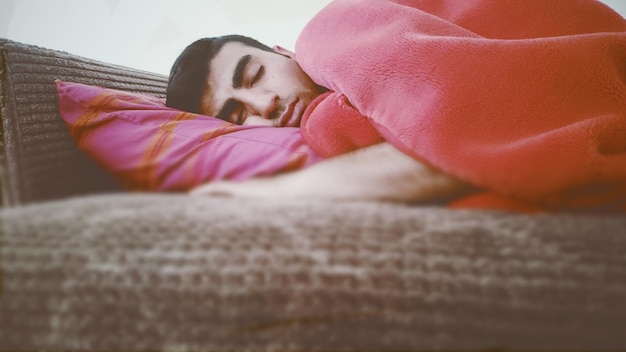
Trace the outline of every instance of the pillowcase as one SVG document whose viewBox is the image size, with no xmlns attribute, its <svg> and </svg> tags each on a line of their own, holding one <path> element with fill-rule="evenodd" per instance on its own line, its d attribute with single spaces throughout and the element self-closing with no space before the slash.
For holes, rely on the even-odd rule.
<svg viewBox="0 0 626 352">
<path fill-rule="evenodd" d="M 106 88 L 56 80 L 60 112 L 77 146 L 103 166 L 127 189 L 143 191 L 186 190 L 207 182 L 225 179 L 238 180 L 296 170 L 313 164 L 321 159 L 305 142 L 298 128 L 281 128 L 237 125 L 212 117 L 185 112 L 167 107 L 162 100 L 152 96 L 132 93 Z"/>
</svg>

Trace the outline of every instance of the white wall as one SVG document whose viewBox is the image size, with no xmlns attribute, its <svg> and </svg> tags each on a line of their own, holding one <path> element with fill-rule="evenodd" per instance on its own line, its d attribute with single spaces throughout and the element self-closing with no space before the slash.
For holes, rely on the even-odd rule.
<svg viewBox="0 0 626 352">
<path fill-rule="evenodd" d="M 95 59 L 159 73 L 167 74 L 172 63 L 183 48 L 194 40 L 203 37 L 237 33 L 251 36 L 269 45 L 279 44 L 292 50 L 300 30 L 312 15 L 331 0 L 107 0 L 0 0 L 0 37 L 61 50 Z M 625 16 L 626 12 L 626 0 L 603 0 Z"/>
<path fill-rule="evenodd" d="M 237 33 L 251 36 L 271 46 L 277 44 L 292 50 L 297 36 L 306 21 L 331 0 L 308 0 L 304 1 L 284 0 L 0 0 L 0 37 L 61 50 L 91 58 L 155 72 L 167 74 L 173 61 L 187 44 L 202 37 Z"/>
</svg>

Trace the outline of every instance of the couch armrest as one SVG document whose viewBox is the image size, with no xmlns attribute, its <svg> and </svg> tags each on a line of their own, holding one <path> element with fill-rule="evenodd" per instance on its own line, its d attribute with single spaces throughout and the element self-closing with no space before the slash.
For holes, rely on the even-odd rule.
<svg viewBox="0 0 626 352">
<path fill-rule="evenodd" d="M 111 177 L 75 146 L 59 114 L 58 101 L 54 79 L 101 86 L 164 97 L 167 81 L 166 76 L 92 60 L 64 52 L 37 47 L 0 38 L 0 116 L 2 120 L 0 147 L 0 171 L 3 206 L 10 206 L 91 193 L 118 191 L 118 187 Z"/>
</svg>

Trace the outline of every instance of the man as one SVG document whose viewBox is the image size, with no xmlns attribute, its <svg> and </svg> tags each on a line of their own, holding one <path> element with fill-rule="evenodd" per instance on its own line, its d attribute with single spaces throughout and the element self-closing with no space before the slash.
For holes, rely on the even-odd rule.
<svg viewBox="0 0 626 352">
<path fill-rule="evenodd" d="M 297 127 L 306 106 L 325 90 L 313 82 L 300 68 L 293 53 L 280 47 L 270 48 L 251 38 L 235 35 L 201 39 L 188 46 L 179 57 L 173 66 L 167 93 L 167 105 L 183 110 L 217 117 L 241 125 L 256 125 L 280 127 Z"/>
<path fill-rule="evenodd" d="M 313 81 L 331 90 L 332 101 L 344 101 L 315 119 L 332 119 L 324 126 L 332 129 L 334 112 L 354 108 L 397 148 L 384 144 L 336 157 L 300 172 L 238 185 L 209 185 L 201 190 L 239 194 L 276 195 L 274 188 L 286 186 L 295 195 L 303 195 L 402 200 L 421 199 L 417 179 L 425 171 L 421 159 L 471 183 L 519 198 L 568 206 L 587 189 L 601 193 L 601 204 L 607 195 L 623 200 L 625 171 L 621 159 L 624 124 L 624 86 L 619 62 L 623 62 L 625 24 L 623 18 L 602 5 L 592 1 L 559 2 L 525 1 L 520 3 L 483 0 L 462 2 L 352 1 L 335 0 L 306 26 L 296 45 L 299 58 L 283 49 L 251 46 L 246 43 L 223 41 L 203 63 L 209 67 L 194 101 L 198 110 L 237 123 L 261 123 L 274 126 L 297 126 L 305 107 L 323 91 Z M 437 175 L 438 192 L 467 188 L 458 180 L 427 167 L 429 175 Z M 406 182 L 390 182 L 390 187 L 376 189 L 395 175 Z"/>
<path fill-rule="evenodd" d="M 307 106 L 327 89 L 316 85 L 302 70 L 295 59 L 295 54 L 281 47 L 270 48 L 251 38 L 235 35 L 200 39 L 189 45 L 181 54 L 173 66 L 167 93 L 167 105 L 178 109 L 217 117 L 236 124 L 282 127 L 297 127 Z M 384 143 L 323 161 L 307 169 L 278 176 L 235 183 L 226 181 L 206 185 L 196 189 L 195 194 L 213 194 L 267 197 L 306 197 L 338 199 L 364 199 L 408 202 L 445 199 L 467 192 L 469 186 L 405 155 L 389 144 Z"/>
</svg>

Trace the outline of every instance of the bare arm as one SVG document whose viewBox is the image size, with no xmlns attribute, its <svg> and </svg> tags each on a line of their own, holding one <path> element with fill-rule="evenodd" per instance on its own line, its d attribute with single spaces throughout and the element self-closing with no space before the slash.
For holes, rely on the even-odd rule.
<svg viewBox="0 0 626 352">
<path fill-rule="evenodd" d="M 253 179 L 241 182 L 226 181 L 206 184 L 193 190 L 193 195 L 220 195 L 254 197 L 314 198 L 344 200 L 379 200 L 401 202 L 412 202 L 427 201 L 454 196 L 470 190 L 470 186 L 456 179 L 411 158 L 387 143 L 383 143 L 325 160 L 305 169 L 270 177 Z"/>
</svg>

